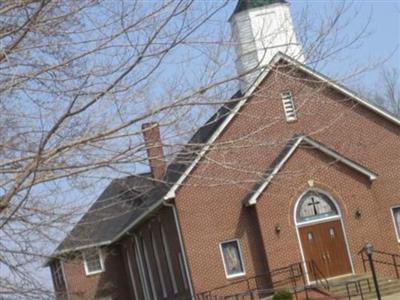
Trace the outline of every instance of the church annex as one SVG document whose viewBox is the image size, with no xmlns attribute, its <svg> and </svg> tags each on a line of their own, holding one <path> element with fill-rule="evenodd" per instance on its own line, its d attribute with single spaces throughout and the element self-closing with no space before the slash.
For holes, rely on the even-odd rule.
<svg viewBox="0 0 400 300">
<path fill-rule="evenodd" d="M 275 270 L 293 265 L 300 266 L 305 275 L 306 284 L 314 283 L 320 276 L 331 278 L 349 274 L 361 274 L 366 271 L 360 253 L 366 243 L 372 243 L 377 250 L 398 255 L 400 238 L 400 120 L 307 66 L 301 47 L 296 39 L 287 1 L 243 1 L 239 2 L 230 20 L 237 45 L 237 64 L 239 74 L 244 74 L 240 90 L 197 131 L 179 155 L 168 165 L 164 162 L 159 130 L 156 123 L 144 124 L 143 131 L 152 172 L 113 180 L 104 192 L 58 248 L 48 263 L 52 273 L 54 285 L 60 299 L 160 300 L 165 299 L 190 299 L 211 291 L 218 295 L 229 295 L 249 289 L 275 288 L 278 281 L 272 276 Z M 382 276 L 395 276 L 389 266 L 381 265 L 377 269 Z"/>
</svg>

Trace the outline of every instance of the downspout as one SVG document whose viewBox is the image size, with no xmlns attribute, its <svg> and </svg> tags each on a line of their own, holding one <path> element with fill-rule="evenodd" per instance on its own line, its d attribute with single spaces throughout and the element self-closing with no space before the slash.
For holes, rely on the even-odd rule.
<svg viewBox="0 0 400 300">
<path fill-rule="evenodd" d="M 182 254 L 183 261 L 187 279 L 190 293 L 192 299 L 195 299 L 194 288 L 193 290 L 192 280 L 189 269 L 185 250 L 181 231 L 178 217 L 175 205 L 173 203 L 169 203 L 165 201 L 163 203 L 164 206 L 172 208 L 173 213 L 176 227 L 178 233 L 178 237 L 181 250 Z"/>
<path fill-rule="evenodd" d="M 67 295 L 67 300 L 68 300 L 72 299 L 70 297 L 69 285 L 67 280 L 67 276 L 65 275 L 64 264 L 63 260 L 60 259 L 61 268 L 64 281 Z"/>
</svg>

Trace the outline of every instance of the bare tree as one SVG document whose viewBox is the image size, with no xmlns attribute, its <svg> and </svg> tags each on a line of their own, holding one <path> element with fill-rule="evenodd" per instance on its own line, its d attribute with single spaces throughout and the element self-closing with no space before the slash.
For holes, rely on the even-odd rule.
<svg viewBox="0 0 400 300">
<path fill-rule="evenodd" d="M 399 69 L 392 67 L 390 68 L 384 68 L 381 72 L 380 81 L 377 86 L 373 97 L 374 101 L 379 105 L 383 107 L 395 115 L 400 117 L 400 76 Z"/>
<path fill-rule="evenodd" d="M 90 188 L 119 174 L 130 174 L 141 170 L 147 162 L 140 124 L 146 121 L 157 120 L 162 125 L 165 143 L 171 158 L 185 138 L 205 115 L 204 109 L 226 102 L 236 87 L 237 76 L 232 74 L 230 41 L 226 37 L 225 29 L 211 35 L 204 26 L 218 19 L 218 14 L 228 5 L 228 1 L 159 1 L 152 3 L 137 1 L 8 0 L 0 2 L 0 155 L 0 268 L 7 271 L 0 272 L 0 296 L 34 299 L 52 295 L 31 272 L 32 268 L 47 255 L 49 243 L 56 243 L 79 217 L 87 206 L 87 202 L 71 202 L 71 198 L 93 198 L 97 191 Z M 354 16 L 346 16 L 350 6 L 339 4 L 331 17 L 312 24 L 306 10 L 300 19 L 300 38 L 305 45 L 310 64 L 317 66 L 331 59 L 349 46 L 361 41 L 365 31 L 364 27 L 352 38 L 337 40 L 338 32 Z M 342 79 L 349 78 L 352 74 L 346 74 Z M 73 195 L 78 189 L 82 195 Z M 192 146 L 194 153 L 200 148 Z M 231 147 L 233 142 L 223 146 Z"/>
</svg>

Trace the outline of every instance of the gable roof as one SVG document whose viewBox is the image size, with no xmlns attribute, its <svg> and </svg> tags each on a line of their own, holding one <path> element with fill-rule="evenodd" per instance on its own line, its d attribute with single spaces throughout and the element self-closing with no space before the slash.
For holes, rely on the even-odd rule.
<svg viewBox="0 0 400 300">
<path fill-rule="evenodd" d="M 369 102 L 365 99 L 360 97 L 356 93 L 314 70 L 301 63 L 287 55 L 281 52 L 278 52 L 265 67 L 263 71 L 254 83 L 248 89 L 237 102 L 237 104 L 231 109 L 231 113 L 226 117 L 224 119 L 219 128 L 217 128 L 205 143 L 204 146 L 197 156 L 185 170 L 178 180 L 173 185 L 165 197 L 165 199 L 170 199 L 175 198 L 176 191 L 201 159 L 209 149 L 210 147 L 238 113 L 243 106 L 251 96 L 255 90 L 267 76 L 273 68 L 278 62 L 283 61 L 295 67 L 325 83 L 334 89 L 344 94 L 363 106 L 374 112 L 389 121 L 397 125 L 400 125 L 400 119 L 381 108 Z"/>
<path fill-rule="evenodd" d="M 137 224 L 141 222 L 149 214 L 161 206 L 164 200 L 163 196 L 167 193 L 170 188 L 180 177 L 185 170 L 194 159 L 199 150 L 230 113 L 233 108 L 237 105 L 237 99 L 242 95 L 238 91 L 230 101 L 220 107 L 215 114 L 211 116 L 203 126 L 199 128 L 186 145 L 178 154 L 174 160 L 168 167 L 163 183 L 152 180 L 150 173 L 138 174 L 122 178 L 114 179 L 108 186 L 66 237 L 62 243 L 57 247 L 52 256 L 56 256 L 73 251 L 83 250 L 88 248 L 109 245 L 116 241 Z"/>
<path fill-rule="evenodd" d="M 55 251 L 55 255 L 97 246 L 108 245 L 118 240 L 155 210 L 162 206 L 164 201 L 175 198 L 176 191 L 206 153 L 210 147 L 238 113 L 249 98 L 275 65 L 282 60 L 298 68 L 308 74 L 326 83 L 331 87 L 350 97 L 355 101 L 393 123 L 400 126 L 400 119 L 360 97 L 353 92 L 303 64 L 282 53 L 278 52 L 249 89 L 243 93 L 239 91 L 225 104 L 221 106 L 215 114 L 201 127 L 197 131 L 168 167 L 164 180 L 166 184 L 156 183 L 152 181 L 149 174 L 140 174 L 113 180 L 100 197 L 96 201 L 85 216 L 81 219 L 68 236 Z M 143 197 L 141 206 L 137 209 L 126 210 L 125 204 L 138 197 Z M 142 190 L 137 195 L 125 200 L 119 198 L 134 189 Z M 123 202 L 112 203 L 111 199 L 119 199 Z M 102 218 L 101 222 L 97 220 L 99 213 Z M 93 226 L 93 220 L 97 221 L 98 226 Z M 283 151 L 276 161 L 285 154 Z M 329 149 L 325 146 L 319 150 Z M 366 170 L 362 172 L 371 172 L 360 166 Z M 110 212 L 105 212 L 107 207 Z M 354 167 L 358 164 L 354 162 Z"/>
<path fill-rule="evenodd" d="M 244 205 L 247 206 L 255 205 L 262 192 L 266 189 L 273 179 L 298 148 L 302 144 L 306 144 L 317 150 L 321 151 L 323 153 L 344 164 L 350 168 L 368 177 L 372 181 L 376 180 L 378 175 L 360 164 L 350 159 L 345 156 L 310 137 L 303 135 L 296 135 L 291 139 L 273 162 L 264 175 L 262 180 L 255 184 L 250 193 L 246 197 L 244 201 Z"/>
</svg>

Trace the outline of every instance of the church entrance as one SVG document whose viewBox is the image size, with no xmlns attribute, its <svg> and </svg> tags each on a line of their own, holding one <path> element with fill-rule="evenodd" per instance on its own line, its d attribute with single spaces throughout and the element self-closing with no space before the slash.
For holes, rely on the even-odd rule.
<svg viewBox="0 0 400 300">
<path fill-rule="evenodd" d="M 307 192 L 299 201 L 296 212 L 296 221 L 298 228 L 300 242 L 304 258 L 307 263 L 308 276 L 310 281 L 316 279 L 312 268 L 314 267 L 326 277 L 333 277 L 345 274 L 351 273 L 352 270 L 347 248 L 345 234 L 342 225 L 339 210 L 329 196 L 319 191 L 312 190 Z"/>
</svg>

